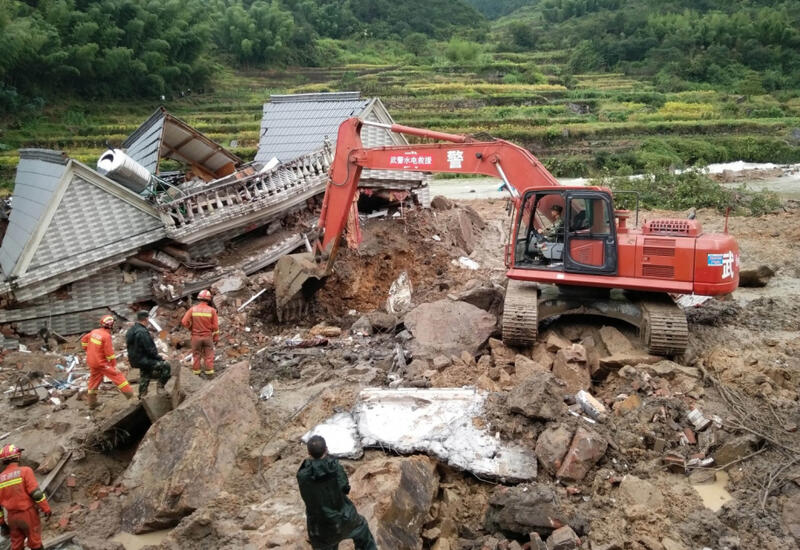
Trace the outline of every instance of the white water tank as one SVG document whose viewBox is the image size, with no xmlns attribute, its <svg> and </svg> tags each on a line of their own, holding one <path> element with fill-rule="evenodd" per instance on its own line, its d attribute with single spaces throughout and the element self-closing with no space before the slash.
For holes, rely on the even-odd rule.
<svg viewBox="0 0 800 550">
<path fill-rule="evenodd" d="M 110 178 L 137 193 L 141 193 L 147 188 L 151 181 L 152 177 L 148 170 L 125 153 L 119 149 L 109 149 L 101 155 L 97 163 L 98 172 Z"/>
</svg>

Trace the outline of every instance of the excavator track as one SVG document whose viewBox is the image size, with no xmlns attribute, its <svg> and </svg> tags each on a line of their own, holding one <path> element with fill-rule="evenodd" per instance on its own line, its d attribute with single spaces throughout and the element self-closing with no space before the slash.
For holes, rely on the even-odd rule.
<svg viewBox="0 0 800 550">
<path fill-rule="evenodd" d="M 511 346 L 524 347 L 535 344 L 538 330 L 538 287 L 534 284 L 509 279 L 506 291 L 502 324 L 502 338 L 504 343 Z"/>
<path fill-rule="evenodd" d="M 688 324 L 684 312 L 675 304 L 645 301 L 640 304 L 643 312 L 643 322 L 641 330 L 642 341 L 647 346 L 650 353 L 657 355 L 679 355 L 685 352 L 688 345 Z"/>
</svg>

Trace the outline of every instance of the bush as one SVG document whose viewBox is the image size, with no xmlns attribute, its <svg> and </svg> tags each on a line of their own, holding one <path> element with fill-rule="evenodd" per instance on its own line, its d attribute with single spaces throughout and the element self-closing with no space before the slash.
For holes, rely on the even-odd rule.
<svg viewBox="0 0 800 550">
<path fill-rule="evenodd" d="M 481 46 L 474 42 L 470 42 L 454 36 L 448 43 L 445 53 L 448 60 L 453 63 L 466 63 L 476 61 L 481 51 Z"/>
<path fill-rule="evenodd" d="M 722 212 L 730 207 L 741 213 L 759 215 L 775 210 L 781 203 L 774 193 L 752 191 L 744 187 L 733 189 L 721 185 L 710 178 L 705 172 L 692 169 L 677 174 L 667 170 L 657 170 L 635 178 L 623 177 L 600 177 L 592 184 L 609 187 L 614 191 L 633 191 L 639 193 L 640 205 L 646 208 L 677 210 L 684 210 L 690 208 L 714 208 Z"/>
</svg>

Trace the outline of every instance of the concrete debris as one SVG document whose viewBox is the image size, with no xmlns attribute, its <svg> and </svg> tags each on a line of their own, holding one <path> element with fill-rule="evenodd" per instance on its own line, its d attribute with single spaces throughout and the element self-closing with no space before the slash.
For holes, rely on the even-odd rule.
<svg viewBox="0 0 800 550">
<path fill-rule="evenodd" d="M 563 425 L 549 426 L 539 436 L 536 443 L 535 453 L 539 462 L 544 469 L 551 474 L 555 475 L 560 468 L 564 457 L 569 449 L 573 436 L 572 432 Z"/>
<path fill-rule="evenodd" d="M 456 260 L 452 260 L 452 264 L 468 270 L 477 270 L 480 268 L 480 264 L 473 260 L 467 257 L 463 256 Z"/>
<path fill-rule="evenodd" d="M 483 429 L 477 427 L 472 419 L 483 416 L 486 394 L 472 389 L 441 388 L 437 389 L 400 389 L 394 390 L 366 389 L 361 392 L 353 413 L 363 446 L 387 448 L 403 453 L 428 453 L 456 468 L 468 471 L 480 476 L 514 482 L 536 479 L 536 460 L 527 449 L 514 443 L 501 441 Z"/>
<path fill-rule="evenodd" d="M 589 471 L 605 454 L 608 444 L 604 438 L 595 432 L 586 428 L 579 427 L 576 431 L 569 449 L 562 462 L 561 466 L 556 474 L 558 478 L 575 481 L 581 481 Z"/>
<path fill-rule="evenodd" d="M 368 317 L 364 315 L 362 316 L 351 325 L 350 330 L 351 334 L 359 336 L 371 336 L 373 333 L 373 327 Z"/>
<path fill-rule="evenodd" d="M 471 280 L 465 286 L 465 290 L 455 296 L 457 300 L 469 303 L 481 309 L 497 315 L 501 311 L 505 293 L 502 287 L 489 282 L 485 283 L 481 283 L 475 280 Z"/>
<path fill-rule="evenodd" d="M 223 278 L 215 282 L 211 287 L 213 292 L 219 294 L 226 294 L 240 291 L 247 286 L 248 280 L 247 275 L 241 270 L 236 270 Z"/>
<path fill-rule="evenodd" d="M 580 390 L 575 397 L 576 402 L 580 405 L 584 412 L 590 417 L 596 420 L 600 420 L 604 418 L 607 412 L 606 407 L 589 393 L 583 390 Z"/>
<path fill-rule="evenodd" d="M 404 319 L 405 326 L 414 337 L 412 346 L 417 354 L 432 356 L 440 354 L 459 355 L 463 349 L 474 356 L 493 333 L 495 329 L 497 320 L 495 316 L 468 303 L 440 300 L 435 302 L 422 304 L 409 312 Z"/>
<path fill-rule="evenodd" d="M 386 307 L 387 311 L 391 314 L 401 314 L 409 310 L 412 304 L 412 286 L 407 272 L 403 271 L 393 283 L 390 287 Z"/>
<path fill-rule="evenodd" d="M 599 331 L 600 338 L 610 355 L 628 354 L 634 351 L 634 347 L 628 338 L 617 329 L 611 326 L 603 326 Z"/>
<path fill-rule="evenodd" d="M 758 446 L 761 442 L 760 438 L 751 434 L 746 434 L 725 441 L 712 455 L 716 464 L 723 467 L 748 455 L 755 451 Z"/>
<path fill-rule="evenodd" d="M 319 435 L 325 439 L 329 454 L 338 458 L 358 459 L 363 456 L 363 448 L 357 426 L 352 414 L 345 412 L 336 414 L 324 422 L 316 426 L 301 438 L 304 443 L 314 436 Z"/>
</svg>

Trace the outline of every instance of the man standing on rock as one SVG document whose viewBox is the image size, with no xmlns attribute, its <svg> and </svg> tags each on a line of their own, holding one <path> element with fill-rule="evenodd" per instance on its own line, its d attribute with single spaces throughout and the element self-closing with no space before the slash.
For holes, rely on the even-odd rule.
<svg viewBox="0 0 800 550">
<path fill-rule="evenodd" d="M 183 326 L 191 330 L 191 345 L 193 361 L 193 373 L 198 376 L 201 372 L 201 359 L 205 366 L 204 374 L 211 377 L 214 373 L 214 343 L 219 342 L 219 324 L 217 311 L 209 305 L 211 294 L 209 290 L 201 290 L 198 295 L 200 303 L 190 308 L 183 317 L 181 322 Z"/>
<path fill-rule="evenodd" d="M 122 373 L 116 369 L 116 357 L 113 347 L 111 332 L 114 325 L 114 316 L 105 314 L 100 321 L 100 327 L 81 337 L 81 343 L 87 354 L 86 359 L 90 372 L 88 387 L 87 402 L 90 409 L 95 409 L 98 404 L 97 394 L 104 377 L 108 377 L 128 399 L 133 398 L 133 391 L 128 381 Z"/>
<path fill-rule="evenodd" d="M 337 459 L 328 456 L 326 442 L 322 436 L 312 436 L 306 444 L 310 458 L 305 459 L 298 470 L 297 477 L 300 492 L 306 507 L 308 536 L 314 550 L 335 550 L 342 540 L 352 539 L 356 550 L 378 550 L 365 518 L 358 514 L 355 507 L 347 496 L 350 490 L 347 475 Z"/>
<path fill-rule="evenodd" d="M 140 369 L 139 398 L 143 398 L 147 393 L 151 379 L 155 377 L 158 381 L 157 390 L 159 394 L 165 392 L 165 386 L 171 375 L 171 369 L 169 363 L 160 356 L 156 347 L 154 340 L 147 327 L 149 319 L 149 314 L 145 309 L 136 312 L 136 323 L 126 332 L 126 342 L 129 361 L 132 367 Z"/>
<path fill-rule="evenodd" d="M 39 510 L 49 519 L 52 513 L 45 495 L 39 487 L 31 467 L 19 465 L 22 449 L 13 445 L 5 445 L 0 452 L 0 459 L 4 467 L 0 477 L 0 534 L 11 537 L 11 550 L 24 550 L 26 538 L 30 550 L 43 550 Z M 6 510 L 5 516 L 2 509 Z"/>
</svg>

